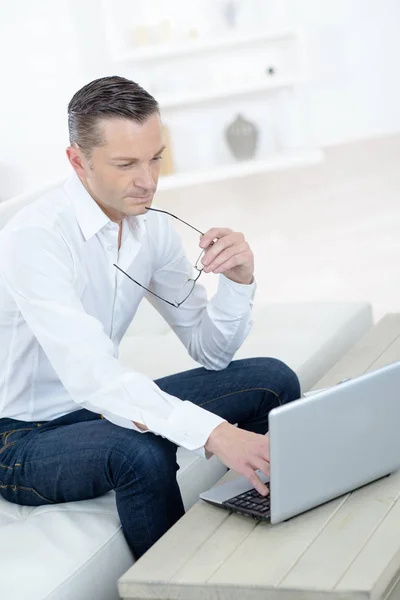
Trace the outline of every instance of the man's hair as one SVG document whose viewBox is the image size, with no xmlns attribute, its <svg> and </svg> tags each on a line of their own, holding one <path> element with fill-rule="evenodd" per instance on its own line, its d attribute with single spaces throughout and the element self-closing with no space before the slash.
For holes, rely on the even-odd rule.
<svg viewBox="0 0 400 600">
<path fill-rule="evenodd" d="M 105 141 L 98 126 L 98 120 L 105 118 L 116 118 L 133 120 L 141 124 L 154 114 L 159 112 L 159 106 L 156 100 L 145 90 L 135 82 L 119 76 L 110 76 L 94 80 L 83 87 L 75 93 L 68 105 L 68 124 L 70 145 L 77 144 L 86 154 L 90 154 L 92 147 L 104 145 Z"/>
</svg>

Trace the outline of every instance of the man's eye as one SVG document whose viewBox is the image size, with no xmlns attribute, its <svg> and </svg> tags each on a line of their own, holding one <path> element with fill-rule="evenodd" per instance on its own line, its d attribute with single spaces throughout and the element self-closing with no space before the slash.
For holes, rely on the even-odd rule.
<svg viewBox="0 0 400 600">
<path fill-rule="evenodd" d="M 155 161 L 159 161 L 162 160 L 162 156 L 160 155 L 160 156 L 155 157 L 154 156 L 153 161 L 157 162 Z"/>
<path fill-rule="evenodd" d="M 128 164 L 121 164 L 117 166 L 122 169 L 127 169 L 131 167 L 132 166 L 131 163 L 126 163 Z"/>
</svg>

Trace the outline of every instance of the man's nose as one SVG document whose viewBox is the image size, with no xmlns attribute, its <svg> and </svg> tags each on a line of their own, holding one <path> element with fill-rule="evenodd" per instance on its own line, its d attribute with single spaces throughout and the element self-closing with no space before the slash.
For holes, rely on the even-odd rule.
<svg viewBox="0 0 400 600">
<path fill-rule="evenodd" d="M 154 178 L 152 173 L 151 166 L 145 164 L 141 166 L 139 171 L 135 174 L 134 185 L 141 188 L 146 190 L 146 191 L 150 192 L 154 191 L 156 186 Z"/>
</svg>

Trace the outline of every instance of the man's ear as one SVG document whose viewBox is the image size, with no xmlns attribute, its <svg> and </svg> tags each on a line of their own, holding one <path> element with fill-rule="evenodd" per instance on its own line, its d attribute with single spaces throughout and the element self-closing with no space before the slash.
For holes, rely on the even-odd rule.
<svg viewBox="0 0 400 600">
<path fill-rule="evenodd" d="M 85 176 L 86 170 L 85 165 L 86 161 L 81 149 L 76 146 L 69 146 L 66 150 L 67 157 L 71 165 L 77 174 L 81 177 Z"/>
</svg>

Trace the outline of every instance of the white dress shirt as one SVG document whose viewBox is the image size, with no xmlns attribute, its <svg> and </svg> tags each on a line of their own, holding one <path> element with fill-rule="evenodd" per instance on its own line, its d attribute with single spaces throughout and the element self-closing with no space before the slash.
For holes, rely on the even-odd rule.
<svg viewBox="0 0 400 600">
<path fill-rule="evenodd" d="M 0 233 L 0 418 L 9 417 L 26 421 L 51 420 L 81 408 L 98 413 L 117 425 L 137 429 L 132 421 L 146 425 L 150 431 L 163 436 L 179 445 L 204 455 L 204 446 L 212 430 L 224 420 L 189 402 L 165 393 L 147 376 L 121 365 L 118 359 L 118 347 L 144 295 L 150 301 L 169 324 L 194 359 L 207 369 L 218 370 L 227 366 L 250 330 L 251 307 L 256 285 L 239 285 L 220 275 L 217 293 L 209 302 L 203 287 L 198 283 L 186 302 L 177 308 L 159 300 L 134 283 L 114 267 L 115 262 L 136 280 L 162 297 L 174 301 L 192 268 L 186 257 L 179 238 L 165 215 L 152 212 L 142 216 L 126 218 L 123 222 L 121 246 L 118 250 L 119 225 L 109 220 L 74 173 L 66 182 L 50 191 L 14 216 Z"/>
</svg>

